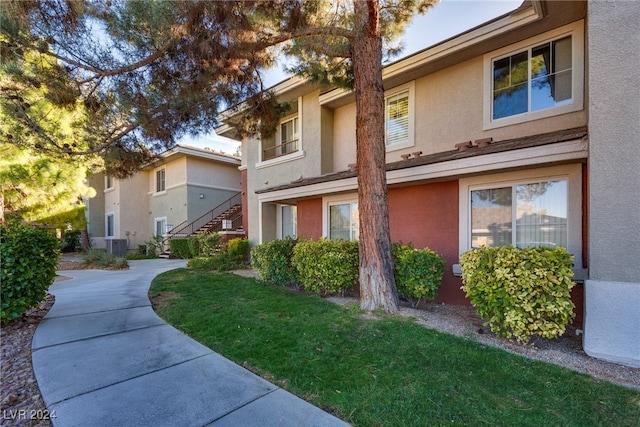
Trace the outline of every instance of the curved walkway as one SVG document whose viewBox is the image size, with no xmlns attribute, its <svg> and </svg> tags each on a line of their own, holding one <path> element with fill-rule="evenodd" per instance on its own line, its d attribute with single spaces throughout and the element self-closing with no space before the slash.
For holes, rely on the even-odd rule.
<svg viewBox="0 0 640 427">
<path fill-rule="evenodd" d="M 80 270 L 63 272 L 72 279 L 54 283 L 48 291 L 56 296 L 55 304 L 36 330 L 32 344 L 32 356 L 34 371 L 47 409 L 57 418 L 52 419 L 54 426 L 311 426 L 343 426 L 347 424 L 233 363 L 183 334 L 159 318 L 152 309 L 147 294 L 152 279 L 159 273 L 184 266 L 184 260 L 156 260 L 130 261 L 130 270 L 118 271 Z"/>
</svg>

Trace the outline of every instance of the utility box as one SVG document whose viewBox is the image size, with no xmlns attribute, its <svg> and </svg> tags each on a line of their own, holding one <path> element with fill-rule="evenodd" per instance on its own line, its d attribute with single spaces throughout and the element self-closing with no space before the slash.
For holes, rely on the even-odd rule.
<svg viewBox="0 0 640 427">
<path fill-rule="evenodd" d="M 127 251 L 127 239 L 110 239 L 106 240 L 106 244 L 107 252 L 114 255 L 118 257 L 122 257 L 126 255 Z"/>
</svg>

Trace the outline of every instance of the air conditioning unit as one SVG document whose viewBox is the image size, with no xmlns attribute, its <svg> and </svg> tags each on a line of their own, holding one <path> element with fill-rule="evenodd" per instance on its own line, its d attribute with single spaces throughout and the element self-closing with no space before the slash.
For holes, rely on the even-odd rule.
<svg viewBox="0 0 640 427">
<path fill-rule="evenodd" d="M 122 257 L 126 255 L 127 251 L 127 239 L 107 239 L 106 242 L 106 246 L 107 252 L 114 255 L 118 257 Z"/>
</svg>

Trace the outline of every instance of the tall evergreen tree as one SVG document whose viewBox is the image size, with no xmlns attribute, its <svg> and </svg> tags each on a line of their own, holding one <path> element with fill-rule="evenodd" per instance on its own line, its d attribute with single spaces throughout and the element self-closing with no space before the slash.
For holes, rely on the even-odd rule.
<svg viewBox="0 0 640 427">
<path fill-rule="evenodd" d="M 385 164 L 384 121 L 384 94 L 381 71 L 383 54 L 394 54 L 391 43 L 417 12 L 422 12 L 438 0 L 354 0 L 193 1 L 48 0 L 32 2 L 10 1 L 3 4 L 1 52 L 4 62 L 20 62 L 27 50 L 38 52 L 39 65 L 49 73 L 33 73 L 23 84 L 48 86 L 51 100 L 61 106 L 80 105 L 84 108 L 85 118 L 73 126 L 87 134 L 81 148 L 63 144 L 46 131 L 46 118 L 36 117 L 25 104 L 14 108 L 17 120 L 39 138 L 38 148 L 71 155 L 101 152 L 110 174 L 121 177 L 187 132 L 211 129 L 221 109 L 243 102 L 247 108 L 237 126 L 243 134 L 259 133 L 265 136 L 274 132 L 282 110 L 272 95 L 263 90 L 261 73 L 273 65 L 276 55 L 287 54 L 299 59 L 292 71 L 322 83 L 355 89 L 357 117 L 356 128 L 360 221 L 360 244 L 361 306 L 365 309 L 383 308 L 391 313 L 398 309 L 390 244 Z M 20 73 L 14 70 L 14 79 L 20 78 Z"/>
</svg>

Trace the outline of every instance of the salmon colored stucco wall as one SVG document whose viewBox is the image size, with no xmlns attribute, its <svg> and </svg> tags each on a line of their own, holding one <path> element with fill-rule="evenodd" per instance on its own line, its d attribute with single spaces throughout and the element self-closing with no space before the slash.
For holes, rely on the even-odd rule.
<svg viewBox="0 0 640 427">
<path fill-rule="evenodd" d="M 458 189 L 458 181 L 428 184 L 389 189 L 390 228 L 392 242 L 412 243 L 417 248 L 427 247 L 441 254 L 445 260 L 445 269 L 442 285 L 435 301 L 451 304 L 469 304 L 461 288 L 461 279 L 452 275 L 452 265 L 458 263 L 459 204 Z"/>
<path fill-rule="evenodd" d="M 249 228 L 248 224 L 249 220 L 248 209 L 247 181 L 247 170 L 242 168 L 241 173 L 241 178 L 242 212 L 242 224 L 244 231 L 247 236 L 249 235 Z"/>
<path fill-rule="evenodd" d="M 322 238 L 322 199 L 318 197 L 317 199 L 301 200 L 297 202 L 297 236 L 316 240 Z"/>
</svg>

